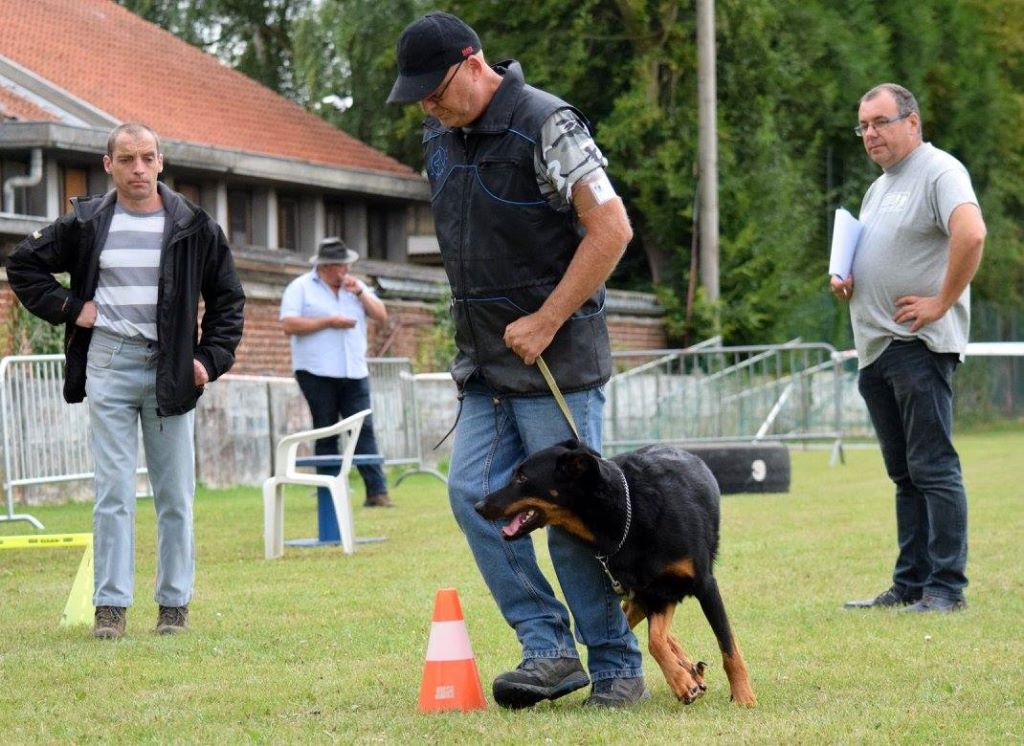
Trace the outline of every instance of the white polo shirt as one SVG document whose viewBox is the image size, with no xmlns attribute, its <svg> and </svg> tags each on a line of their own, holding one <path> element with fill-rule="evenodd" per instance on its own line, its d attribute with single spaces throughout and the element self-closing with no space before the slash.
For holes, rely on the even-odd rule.
<svg viewBox="0 0 1024 746">
<path fill-rule="evenodd" d="M 293 370 L 302 370 L 324 377 L 359 379 L 369 377 L 366 361 L 367 339 L 367 319 L 361 298 L 343 289 L 336 294 L 319 276 L 315 269 L 292 281 L 287 287 L 282 298 L 280 318 L 295 317 L 313 318 L 340 315 L 355 319 L 357 324 L 351 329 L 330 328 L 303 335 L 290 335 Z M 364 292 L 372 292 L 369 288 L 364 286 Z"/>
</svg>

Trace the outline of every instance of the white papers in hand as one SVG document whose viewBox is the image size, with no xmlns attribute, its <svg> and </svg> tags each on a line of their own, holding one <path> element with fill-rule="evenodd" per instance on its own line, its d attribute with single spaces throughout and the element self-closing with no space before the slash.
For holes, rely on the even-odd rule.
<svg viewBox="0 0 1024 746">
<path fill-rule="evenodd" d="M 850 274 L 857 243 L 863 227 L 863 223 L 856 219 L 844 208 L 837 208 L 835 215 L 829 269 L 829 274 L 836 276 L 843 280 L 847 279 Z"/>
</svg>

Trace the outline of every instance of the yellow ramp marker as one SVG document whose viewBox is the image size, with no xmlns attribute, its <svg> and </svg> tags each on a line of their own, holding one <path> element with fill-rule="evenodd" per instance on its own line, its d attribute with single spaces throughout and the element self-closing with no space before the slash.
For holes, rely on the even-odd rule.
<svg viewBox="0 0 1024 746">
<path fill-rule="evenodd" d="M 93 589 L 93 560 L 92 543 L 93 535 L 89 533 L 67 534 L 0 536 L 0 549 L 63 548 L 84 547 L 84 552 L 60 621 L 61 626 L 70 626 L 91 623 L 94 610 L 92 603 Z"/>
</svg>

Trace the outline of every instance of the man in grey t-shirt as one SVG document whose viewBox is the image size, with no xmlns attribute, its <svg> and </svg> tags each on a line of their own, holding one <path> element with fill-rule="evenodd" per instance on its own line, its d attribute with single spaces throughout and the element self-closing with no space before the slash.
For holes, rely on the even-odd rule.
<svg viewBox="0 0 1024 746">
<path fill-rule="evenodd" d="M 860 100 L 858 133 L 870 158 L 885 171 L 866 192 L 859 217 L 864 224 L 850 277 L 831 277 L 832 293 L 848 302 L 859 361 L 859 385 L 877 434 L 888 474 L 896 486 L 896 513 L 899 550 L 891 587 L 873 599 L 847 602 L 846 608 L 906 606 L 909 612 L 947 612 L 965 608 L 967 537 L 967 502 L 958 455 L 952 443 L 952 376 L 965 354 L 969 329 L 969 284 L 980 262 L 986 230 L 967 170 L 954 157 L 923 142 L 918 103 L 908 89 L 887 82 L 869 90 Z"/>
</svg>

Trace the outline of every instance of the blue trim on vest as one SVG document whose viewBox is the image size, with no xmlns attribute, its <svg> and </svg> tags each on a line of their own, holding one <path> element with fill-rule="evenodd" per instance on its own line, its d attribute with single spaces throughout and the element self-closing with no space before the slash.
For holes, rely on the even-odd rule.
<svg viewBox="0 0 1024 746">
<path fill-rule="evenodd" d="M 531 143 L 531 144 L 536 145 L 538 142 L 520 131 L 512 128 L 508 128 L 507 132 L 517 135 Z"/>
<path fill-rule="evenodd" d="M 450 168 L 438 185 L 437 190 L 430 196 L 432 201 L 441 194 L 450 175 L 457 170 L 472 170 L 475 174 L 475 179 L 484 193 L 492 199 L 500 203 L 523 207 L 531 207 L 548 206 L 548 202 L 544 199 L 532 201 L 513 201 L 502 198 L 490 191 L 484 183 L 480 175 L 478 164 L 458 164 Z"/>
<path fill-rule="evenodd" d="M 532 312 L 515 303 L 512 299 L 506 296 L 496 296 L 485 298 L 453 298 L 453 302 L 460 303 L 487 303 L 504 302 L 520 311 L 525 315 L 531 314 Z M 602 291 L 602 297 L 600 305 L 594 312 L 580 315 L 579 311 L 573 313 L 569 319 L 585 319 L 600 315 L 605 311 L 607 293 Z"/>
<path fill-rule="evenodd" d="M 486 111 L 476 123 L 462 130 L 445 128 L 432 116 L 425 121 L 423 142 L 426 167 L 432 190 L 431 199 L 444 267 L 455 297 L 452 310 L 458 353 L 450 371 L 460 389 L 473 374 L 480 375 L 501 395 L 550 395 L 546 383 L 535 367 L 528 367 L 504 345 L 502 336 L 507 325 L 540 306 L 562 279 L 583 237 L 573 214 L 553 210 L 538 186 L 534 164 L 544 121 L 558 109 L 576 110 L 555 96 L 526 85 L 519 64 L 511 61 L 493 66 L 504 78 Z M 604 385 L 613 372 L 606 318 L 606 296 L 603 287 L 583 303 L 553 336 L 545 356 L 564 393 Z"/>
</svg>

